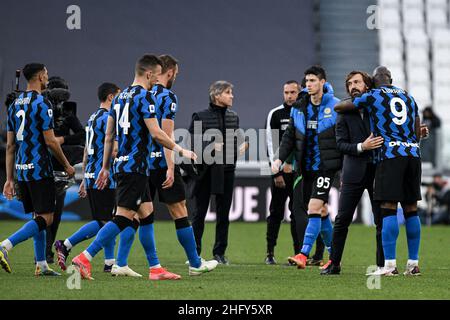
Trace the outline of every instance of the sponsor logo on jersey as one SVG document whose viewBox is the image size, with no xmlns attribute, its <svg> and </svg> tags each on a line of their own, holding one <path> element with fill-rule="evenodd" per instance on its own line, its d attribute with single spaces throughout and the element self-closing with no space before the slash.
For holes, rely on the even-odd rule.
<svg viewBox="0 0 450 320">
<path fill-rule="evenodd" d="M 30 164 L 16 164 L 15 167 L 17 170 L 25 170 L 34 169 L 34 164 L 32 163 L 28 163 Z"/>
<path fill-rule="evenodd" d="M 406 147 L 414 147 L 419 148 L 419 144 L 417 143 L 413 143 L 398 141 L 390 141 L 389 143 L 389 147 L 403 146 Z"/>
</svg>

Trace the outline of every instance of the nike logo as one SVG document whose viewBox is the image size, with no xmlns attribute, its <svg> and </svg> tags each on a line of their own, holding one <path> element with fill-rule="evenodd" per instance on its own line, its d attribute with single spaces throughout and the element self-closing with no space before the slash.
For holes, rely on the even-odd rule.
<svg viewBox="0 0 450 320">
<path fill-rule="evenodd" d="M 325 194 L 325 192 L 317 192 L 318 196 L 319 195 Z"/>
</svg>

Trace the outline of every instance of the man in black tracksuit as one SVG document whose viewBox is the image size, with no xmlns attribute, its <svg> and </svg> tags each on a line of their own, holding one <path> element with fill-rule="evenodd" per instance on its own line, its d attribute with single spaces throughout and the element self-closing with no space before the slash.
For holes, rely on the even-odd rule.
<svg viewBox="0 0 450 320">
<path fill-rule="evenodd" d="M 320 274 L 325 275 L 340 274 L 340 264 L 349 227 L 352 221 L 354 213 L 363 193 L 367 189 L 370 197 L 376 230 L 376 239 L 377 243 L 376 260 L 378 268 L 382 268 L 384 264 L 384 258 L 381 238 L 382 222 L 380 203 L 373 200 L 373 187 L 376 167 L 374 159 L 376 149 L 382 145 L 383 138 L 373 136 L 370 131 L 369 115 L 366 109 L 359 111 L 339 114 L 336 126 L 336 133 L 337 147 L 344 155 L 341 191 L 338 212 L 335 221 L 330 259 L 332 262 Z M 359 71 L 353 71 L 346 77 L 346 84 L 347 92 L 353 97 L 364 93 L 372 87 L 371 78 L 367 73 Z"/>
<path fill-rule="evenodd" d="M 200 176 L 189 182 L 189 197 L 193 198 L 192 219 L 192 225 L 199 255 L 201 251 L 201 241 L 204 230 L 204 223 L 210 201 L 211 194 L 215 194 L 216 210 L 216 233 L 213 254 L 215 260 L 222 264 L 229 264 L 225 254 L 228 243 L 229 211 L 231 206 L 233 194 L 235 174 L 235 166 L 238 155 L 243 154 L 248 146 L 244 141 L 242 134 L 232 135 L 224 133 L 230 129 L 239 131 L 239 118 L 236 112 L 230 110 L 233 101 L 232 84 L 225 81 L 217 81 L 211 85 L 209 90 L 210 100 L 209 108 L 193 114 L 189 131 L 192 135 L 193 149 L 199 155 L 197 143 L 201 144 L 202 161 L 197 167 Z M 205 131 L 214 129 L 218 135 L 213 136 L 215 142 L 204 141 Z M 206 154 L 212 143 L 213 147 L 212 156 L 209 160 Z M 200 126 L 200 132 L 195 131 L 196 121 Z"/>
<path fill-rule="evenodd" d="M 286 199 L 289 198 L 289 206 L 291 222 L 290 224 L 294 250 L 294 255 L 300 252 L 300 244 L 296 230 L 295 218 L 292 213 L 294 173 L 292 167 L 292 157 L 285 162 L 282 172 L 272 175 L 271 188 L 271 192 L 272 196 L 269 208 L 270 213 L 267 219 L 267 230 L 266 234 L 267 248 L 267 254 L 265 263 L 272 265 L 277 263 L 274 257 L 274 249 L 276 245 L 279 231 L 284 216 Z M 280 144 L 283 135 L 289 123 L 291 108 L 299 93 L 299 85 L 297 81 L 292 80 L 286 82 L 283 87 L 284 103 L 276 108 L 271 109 L 268 115 L 266 123 L 266 140 L 270 165 L 273 162 L 275 153 Z"/>
</svg>

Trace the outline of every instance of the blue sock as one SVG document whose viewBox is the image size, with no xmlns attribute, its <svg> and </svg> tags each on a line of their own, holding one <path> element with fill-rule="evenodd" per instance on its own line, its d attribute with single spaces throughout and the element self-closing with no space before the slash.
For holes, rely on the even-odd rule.
<svg viewBox="0 0 450 320">
<path fill-rule="evenodd" d="M 419 260 L 419 250 L 421 235 L 421 229 L 420 220 L 418 216 L 416 211 L 412 216 L 411 214 L 405 219 L 405 223 L 407 238 L 409 260 Z"/>
<path fill-rule="evenodd" d="M 96 238 L 86 250 L 87 250 L 89 254 L 93 257 L 104 247 L 108 245 L 120 232 L 121 231 L 117 224 L 112 221 L 110 221 L 104 225 L 100 230 L 97 235 Z"/>
<path fill-rule="evenodd" d="M 141 224 L 139 230 L 139 238 L 142 245 L 146 254 L 147 260 L 150 267 L 155 266 L 159 264 L 159 260 L 157 255 L 154 235 L 153 218 L 153 214 L 152 214 L 144 220 L 148 219 L 152 221 L 151 223 L 146 222 L 143 220 L 145 219 L 141 220 Z"/>
<path fill-rule="evenodd" d="M 91 238 L 95 236 L 99 231 L 101 227 L 98 221 L 92 221 L 84 225 L 73 234 L 68 239 L 71 245 L 74 246 L 79 243 L 83 241 Z"/>
<path fill-rule="evenodd" d="M 176 226 L 176 231 L 178 240 L 183 247 L 187 256 L 189 260 L 190 266 L 196 268 L 200 267 L 201 263 L 201 259 L 198 254 L 196 249 L 196 245 L 195 238 L 193 232 L 192 225 L 191 227 L 187 217 L 183 217 L 174 221 Z"/>
<path fill-rule="evenodd" d="M 22 228 L 17 231 L 11 236 L 8 239 L 12 244 L 14 246 L 36 235 L 40 232 L 39 229 L 38 222 L 35 220 L 31 220 L 22 226 Z"/>
<path fill-rule="evenodd" d="M 128 264 L 127 260 L 133 243 L 135 238 L 135 235 L 137 230 L 130 226 L 126 228 L 121 232 L 117 256 L 117 265 L 121 267 L 125 266 L 129 265 Z"/>
<path fill-rule="evenodd" d="M 36 261 L 46 261 L 46 230 L 42 230 L 42 231 L 38 233 L 33 236 L 34 240 L 34 249 Z"/>
<path fill-rule="evenodd" d="M 104 249 L 104 256 L 105 260 L 113 260 L 115 257 L 115 251 L 116 237 L 114 237 L 108 242 L 107 242 L 103 249 Z"/>
<path fill-rule="evenodd" d="M 331 253 L 331 245 L 333 232 L 333 228 L 329 215 L 326 215 L 328 216 L 322 218 L 321 223 L 321 228 L 320 233 L 322 237 L 324 243 L 327 249 L 329 254 Z"/>
<path fill-rule="evenodd" d="M 382 224 L 382 243 L 384 252 L 385 260 L 392 260 L 396 259 L 396 243 L 399 233 L 399 227 L 397 218 L 396 214 L 394 215 L 390 215 L 384 216 Z M 384 210 L 391 210 L 389 209 L 382 209 L 382 214 Z"/>
<path fill-rule="evenodd" d="M 303 242 L 303 246 L 301 252 L 303 254 L 307 256 L 309 256 L 310 250 L 311 252 L 312 247 L 318 236 L 321 229 L 321 218 L 320 214 L 309 214 L 308 218 L 309 218 L 307 227 L 305 231 L 305 234 Z"/>
</svg>

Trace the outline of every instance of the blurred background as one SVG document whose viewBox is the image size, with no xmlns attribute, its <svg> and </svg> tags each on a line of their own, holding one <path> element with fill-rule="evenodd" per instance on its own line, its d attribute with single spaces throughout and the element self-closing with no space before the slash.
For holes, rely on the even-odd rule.
<svg viewBox="0 0 450 320">
<path fill-rule="evenodd" d="M 176 128 L 188 128 L 193 112 L 208 107 L 208 86 L 215 80 L 223 79 L 234 83 L 234 110 L 238 112 L 242 128 L 264 128 L 268 111 L 282 103 L 282 86 L 285 81 L 293 79 L 301 81 L 304 69 L 313 64 L 322 64 L 338 98 L 346 98 L 344 78 L 352 69 L 370 72 L 379 64 L 386 65 L 392 72 L 394 84 L 407 90 L 414 96 L 420 108 L 422 119 L 430 127 L 431 137 L 421 143 L 423 166 L 424 199 L 421 203 L 424 223 L 449 223 L 449 202 L 436 194 L 447 194 L 450 168 L 450 48 L 449 0 L 280 0 L 275 2 L 267 0 L 174 0 L 86 1 L 47 0 L 42 2 L 2 0 L 0 4 L 0 87 L 0 101 L 4 101 L 7 94 L 13 90 L 15 70 L 32 61 L 45 63 L 51 76 L 60 76 L 66 80 L 70 93 L 70 100 L 76 102 L 76 112 L 83 125 L 98 106 L 96 91 L 99 84 L 108 80 L 124 87 L 131 84 L 135 60 L 144 53 L 171 54 L 180 61 L 180 73 L 173 89 L 179 98 L 179 110 L 176 121 Z M 268 212 L 270 177 L 260 175 L 261 169 L 267 168 L 267 159 L 263 157 L 251 162 L 241 160 L 238 165 L 235 195 L 230 220 L 263 221 Z M 84 219 L 90 216 L 87 203 L 77 198 L 75 185 L 68 192 L 63 219 Z M 0 218 L 25 218 L 19 204 L 0 199 Z M 372 224 L 371 213 L 365 195 L 355 216 L 356 221 Z M 0 144 L 0 184 L 4 184 L 4 139 Z M 336 215 L 338 192 L 334 187 L 330 201 L 331 216 Z M 4 137 L 6 114 L 2 106 L 0 121 Z M 215 220 L 213 206 L 207 219 Z M 22 76 L 20 90 L 26 87 Z"/>
</svg>

